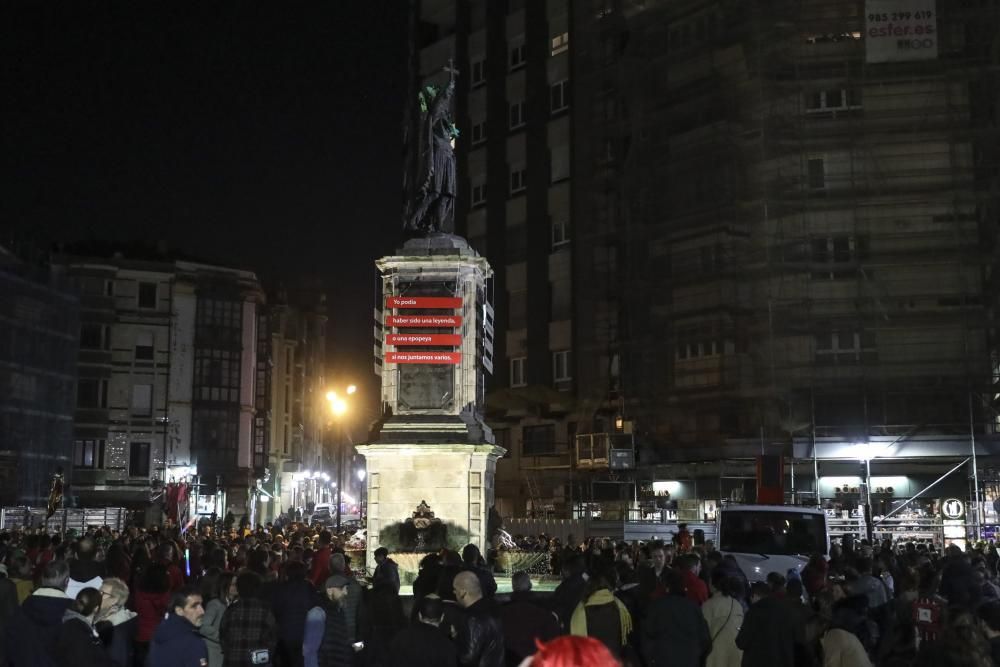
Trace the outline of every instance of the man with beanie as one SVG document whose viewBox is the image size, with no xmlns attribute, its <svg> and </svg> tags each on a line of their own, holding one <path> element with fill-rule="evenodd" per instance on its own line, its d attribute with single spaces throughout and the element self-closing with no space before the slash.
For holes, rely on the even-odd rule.
<svg viewBox="0 0 1000 667">
<path fill-rule="evenodd" d="M 354 653 L 362 647 L 352 647 L 353 638 L 348 633 L 344 603 L 349 594 L 349 579 L 340 573 L 329 577 L 325 583 L 325 598 L 308 612 L 302 647 L 305 667 L 349 666 L 354 663 Z"/>
<path fill-rule="evenodd" d="M 389 649 L 389 667 L 454 667 L 459 659 L 454 644 L 441 627 L 444 617 L 444 606 L 441 599 L 434 594 L 423 597 L 417 607 L 416 621 L 399 632 L 393 639 Z"/>
</svg>

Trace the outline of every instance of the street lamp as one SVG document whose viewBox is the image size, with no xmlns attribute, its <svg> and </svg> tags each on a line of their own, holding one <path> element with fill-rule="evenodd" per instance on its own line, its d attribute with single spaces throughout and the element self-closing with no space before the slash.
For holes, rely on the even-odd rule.
<svg viewBox="0 0 1000 667">
<path fill-rule="evenodd" d="M 336 499 L 336 528 L 339 533 L 341 527 L 342 489 L 344 483 L 343 476 L 343 471 L 345 459 L 345 450 L 343 420 L 348 411 L 348 403 L 346 399 L 340 396 L 336 390 L 329 390 L 326 394 L 326 399 L 328 403 L 333 417 L 341 426 L 341 437 L 337 444 L 338 449 L 337 462 L 337 481 L 333 483 L 337 490 Z M 344 393 L 349 396 L 357 393 L 357 387 L 352 384 L 344 388 Z"/>
</svg>

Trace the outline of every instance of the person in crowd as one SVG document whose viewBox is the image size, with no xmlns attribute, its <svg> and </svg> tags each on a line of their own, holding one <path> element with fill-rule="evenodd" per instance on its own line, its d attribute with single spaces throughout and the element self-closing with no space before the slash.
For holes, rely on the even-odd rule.
<svg viewBox="0 0 1000 667">
<path fill-rule="evenodd" d="M 348 631 L 345 607 L 345 603 L 349 595 L 349 578 L 340 573 L 329 576 L 324 585 L 326 595 L 307 614 L 303 645 L 304 667 L 337 667 L 354 665 L 355 653 L 364 647 L 354 643 Z"/>
<path fill-rule="evenodd" d="M 736 644 L 743 652 L 742 667 L 795 667 L 796 643 L 804 644 L 804 628 L 800 637 L 792 610 L 782 596 L 776 594 L 767 583 L 757 582 L 752 585 L 752 603 L 745 616 L 743 624 L 736 638 Z"/>
<path fill-rule="evenodd" d="M 871 663 L 866 649 L 856 633 L 859 619 L 859 614 L 853 600 L 864 596 L 857 596 L 857 598 L 845 598 L 834 604 L 832 620 L 829 627 L 823 635 L 821 640 L 823 659 L 823 667 L 871 667 Z"/>
<path fill-rule="evenodd" d="M 693 545 L 693 541 L 691 533 L 688 531 L 688 527 L 686 523 L 679 523 L 677 532 L 674 536 L 672 540 L 677 549 L 678 553 L 682 554 L 686 554 L 690 552 Z"/>
<path fill-rule="evenodd" d="M 434 593 L 423 597 L 417 605 L 415 622 L 404 628 L 394 637 L 389 647 L 388 654 L 385 664 L 389 667 L 455 667 L 459 661 L 454 642 L 441 628 L 444 617 L 444 604 Z"/>
<path fill-rule="evenodd" d="M 157 558 L 156 562 L 162 565 L 166 570 L 168 578 L 170 592 L 176 592 L 185 586 L 185 579 L 178 564 L 178 560 L 176 552 L 177 546 L 172 541 L 166 540 L 160 544 L 157 550 Z"/>
<path fill-rule="evenodd" d="M 343 602 L 348 634 L 352 643 L 360 641 L 361 637 L 358 628 L 358 621 L 362 611 L 364 592 L 361 585 L 349 570 L 345 556 L 341 553 L 335 553 L 329 558 L 331 575 L 341 575 L 348 579 L 348 596 Z"/>
<path fill-rule="evenodd" d="M 562 562 L 562 581 L 557 587 L 549 601 L 552 610 L 556 615 L 563 630 L 568 631 L 571 617 L 577 606 L 583 598 L 587 584 L 587 577 L 583 557 L 577 553 L 564 558 Z"/>
<path fill-rule="evenodd" d="M 57 664 L 54 651 L 65 613 L 75 601 L 67 596 L 65 591 L 69 581 L 69 565 L 65 561 L 55 560 L 48 563 L 43 569 L 39 588 L 31 594 L 12 616 L 5 629 L 5 640 L 6 658 L 11 667 L 43 667 Z"/>
<path fill-rule="evenodd" d="M 388 649 L 393 639 L 406 625 L 407 621 L 400 596 L 391 583 L 383 580 L 376 582 L 366 595 L 364 604 L 362 608 L 364 612 L 360 618 L 360 639 L 364 644 L 362 657 L 365 665 L 375 666 L 384 664 L 388 656 Z"/>
<path fill-rule="evenodd" d="M 805 589 L 810 599 L 814 598 L 827 585 L 828 567 L 827 561 L 821 554 L 813 554 L 804 568 L 801 573 L 801 578 Z"/>
<path fill-rule="evenodd" d="M 100 590 L 102 596 L 101 605 L 95 623 L 95 627 L 112 661 L 121 667 L 130 667 L 133 663 L 133 646 L 138 624 L 137 614 L 126 607 L 130 592 L 124 581 L 116 577 L 107 577 L 102 582 Z"/>
<path fill-rule="evenodd" d="M 198 631 L 205 613 L 201 593 L 191 585 L 172 593 L 168 606 L 169 610 L 165 619 L 156 629 L 150 644 L 147 667 L 204 667 L 209 663 L 206 645 Z"/>
<path fill-rule="evenodd" d="M 230 572 L 221 572 L 215 571 L 203 577 L 200 586 L 205 613 L 198 630 L 205 641 L 208 652 L 209 667 L 222 667 L 224 663 L 220 632 L 223 618 L 226 611 L 239 595 L 236 583 L 236 575 Z"/>
<path fill-rule="evenodd" d="M 388 584 L 398 595 L 400 588 L 400 581 L 398 567 L 397 563 L 391 559 L 387 548 L 380 547 L 374 551 L 374 556 L 376 567 L 372 579 L 373 587 L 382 584 Z"/>
<path fill-rule="evenodd" d="M 521 571 L 514 574 L 511 579 L 512 591 L 510 601 L 500 607 L 500 619 L 504 631 L 507 665 L 519 665 L 523 659 L 535 653 L 537 647 L 536 640 L 546 642 L 559 635 L 561 631 L 555 614 L 536 602 L 531 593 L 532 583 L 530 576 L 525 572 Z"/>
<path fill-rule="evenodd" d="M 708 588 L 705 583 L 699 577 L 701 566 L 701 561 L 697 555 L 693 554 L 686 554 L 677 559 L 677 566 L 682 575 L 687 598 L 700 607 L 709 598 Z"/>
<path fill-rule="evenodd" d="M 62 624 L 54 650 L 57 666 L 62 667 L 112 667 L 113 663 L 94 627 L 94 623 L 101 606 L 102 596 L 98 589 L 88 587 L 80 590 L 71 606 L 64 613 Z"/>
<path fill-rule="evenodd" d="M 494 613 L 494 606 L 484 598 L 479 576 L 474 572 L 464 570 L 456 576 L 453 583 L 454 593 L 457 604 L 465 610 L 464 626 L 458 637 L 458 645 L 459 661 L 461 665 L 480 667 L 503 667 L 505 662 L 503 630 L 499 619 Z"/>
<path fill-rule="evenodd" d="M 462 554 L 463 570 L 473 572 L 479 578 L 482 592 L 484 597 L 492 599 L 496 593 L 497 589 L 497 585 L 494 576 L 486 566 L 479 549 L 475 544 L 467 544 L 463 549 Z"/>
<path fill-rule="evenodd" d="M 276 623 L 273 613 L 260 597 L 261 588 L 263 584 L 262 578 L 254 571 L 245 571 L 237 576 L 236 583 L 238 595 L 236 601 L 229 605 L 223 616 L 219 631 L 219 639 L 222 647 L 224 667 L 241 667 L 247 665 L 265 665 L 273 663 L 277 642 L 277 632 Z"/>
<path fill-rule="evenodd" d="M 135 610 L 138 616 L 135 644 L 135 656 L 138 664 L 143 664 L 149 651 L 150 642 L 158 626 L 169 610 L 169 605 L 171 601 L 170 580 L 167 567 L 161 563 L 150 562 L 141 573 L 141 578 L 135 594 Z"/>
<path fill-rule="evenodd" d="M 651 546 L 649 553 L 650 557 L 646 564 L 639 569 L 640 597 L 645 605 L 655 596 L 662 595 L 665 590 L 665 582 L 667 574 L 670 570 L 672 560 L 670 551 L 663 545 L 658 543 Z"/>
<path fill-rule="evenodd" d="M 704 667 L 740 667 L 742 660 L 742 652 L 736 645 L 736 638 L 744 619 L 744 609 L 735 596 L 739 583 L 728 575 L 726 571 L 716 568 L 713 572 L 711 584 L 713 595 L 700 608 L 707 624 L 711 641 L 710 652 Z"/>
<path fill-rule="evenodd" d="M 307 578 L 307 571 L 303 563 L 296 561 L 290 561 L 284 567 L 285 580 L 276 587 L 272 599 L 272 607 L 278 627 L 278 645 L 277 649 L 281 664 L 290 667 L 302 667 L 303 657 L 301 649 L 304 637 L 306 620 L 309 610 L 316 606 L 319 596 Z"/>
<path fill-rule="evenodd" d="M 316 588 L 320 588 L 330 575 L 331 571 L 330 558 L 332 554 L 332 547 L 331 549 L 332 538 L 331 534 L 328 530 L 324 530 L 319 533 L 318 540 L 319 547 L 312 560 L 310 575 L 310 580 Z"/>
<path fill-rule="evenodd" d="M 605 645 L 601 642 L 592 638 L 571 635 L 559 637 L 545 644 L 539 644 L 538 649 L 534 656 L 522 663 L 522 667 L 620 667 L 621 663 L 613 657 Z"/>
<path fill-rule="evenodd" d="M 84 588 L 100 589 L 103 579 L 107 576 L 106 565 L 103 561 L 96 561 L 96 542 L 92 537 L 86 536 L 75 543 L 76 558 L 70 562 L 70 580 L 66 592 L 67 596 L 75 599 L 77 594 Z"/>
<path fill-rule="evenodd" d="M 628 645 L 633 626 L 632 617 L 625 605 L 614 594 L 616 583 L 611 565 L 607 564 L 590 579 L 582 601 L 577 606 L 572 615 L 570 625 L 570 635 L 594 637 L 606 645 L 611 653 L 617 658 L 622 658 Z"/>
<path fill-rule="evenodd" d="M 20 606 L 31 594 L 35 587 L 32 575 L 32 568 L 30 563 L 25 556 L 19 555 L 12 560 L 9 572 L 11 581 L 15 584 L 17 592 L 17 602 Z"/>
<path fill-rule="evenodd" d="M 709 653 L 711 639 L 706 622 L 698 606 L 687 597 L 682 574 L 672 569 L 667 571 L 664 580 L 666 594 L 650 602 L 642 628 L 642 652 L 648 666 L 698 667 Z"/>
<path fill-rule="evenodd" d="M 989 643 L 991 655 L 994 666 L 1000 665 L 1000 601 L 991 601 L 980 606 L 977 613 L 984 635 Z"/>
<path fill-rule="evenodd" d="M 7 577 L 7 567 L 0 562 L 0 665 L 7 665 L 4 637 L 5 629 L 19 606 L 17 585 Z"/>
</svg>

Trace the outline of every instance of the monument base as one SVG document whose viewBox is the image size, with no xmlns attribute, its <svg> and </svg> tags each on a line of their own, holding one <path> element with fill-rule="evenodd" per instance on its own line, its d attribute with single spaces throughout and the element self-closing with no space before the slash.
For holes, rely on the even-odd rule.
<svg viewBox="0 0 1000 667">
<path fill-rule="evenodd" d="M 506 450 L 490 444 L 410 444 L 395 443 L 360 445 L 356 450 L 366 458 L 367 512 L 367 561 L 369 568 L 374 567 L 373 551 L 383 545 L 393 552 L 432 552 L 444 547 L 459 551 L 468 543 L 475 544 L 484 554 L 489 547 L 488 520 L 494 500 L 494 483 L 496 463 Z"/>
</svg>

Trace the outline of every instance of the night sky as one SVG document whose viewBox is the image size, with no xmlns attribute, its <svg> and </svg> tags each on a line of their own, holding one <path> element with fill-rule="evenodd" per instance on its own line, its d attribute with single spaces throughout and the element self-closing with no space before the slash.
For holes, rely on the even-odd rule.
<svg viewBox="0 0 1000 667">
<path fill-rule="evenodd" d="M 0 199 L 0 241 L 27 235 L 41 245 L 90 239 L 158 241 L 207 261 L 255 270 L 267 286 L 316 282 L 327 289 L 331 312 L 331 353 L 336 372 L 375 387 L 371 363 L 375 260 L 400 242 L 401 133 L 406 73 L 406 3 L 402 1 L 331 0 L 296 3 L 232 2 L 105 2 L 55 3 L 15 0 L 0 7 L 0 48 L 2 87 L 0 124 L 3 195 Z"/>
</svg>

